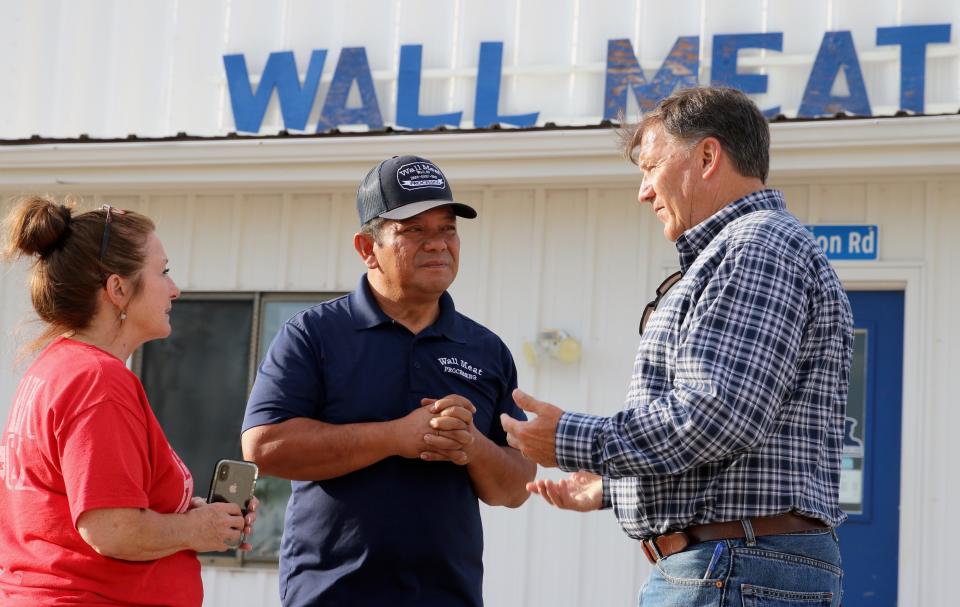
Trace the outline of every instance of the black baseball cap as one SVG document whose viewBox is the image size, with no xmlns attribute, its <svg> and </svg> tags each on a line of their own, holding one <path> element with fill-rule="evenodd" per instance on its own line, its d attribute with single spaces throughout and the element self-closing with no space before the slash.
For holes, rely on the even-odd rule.
<svg viewBox="0 0 960 607">
<path fill-rule="evenodd" d="M 383 161 L 368 172 L 360 184 L 357 194 L 357 207 L 361 225 L 377 217 L 396 220 L 403 220 L 436 207 L 448 205 L 458 217 L 477 218 L 477 212 L 470 206 L 454 201 L 452 191 L 446 178 L 440 169 L 431 161 L 417 156 L 407 155 L 393 157 Z"/>
</svg>

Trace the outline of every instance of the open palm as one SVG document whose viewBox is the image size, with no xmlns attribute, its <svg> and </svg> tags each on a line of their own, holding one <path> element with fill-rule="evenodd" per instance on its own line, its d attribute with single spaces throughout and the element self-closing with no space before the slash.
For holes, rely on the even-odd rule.
<svg viewBox="0 0 960 607">
<path fill-rule="evenodd" d="M 541 479 L 527 484 L 526 489 L 541 496 L 545 501 L 557 508 L 585 512 L 599 509 L 602 503 L 602 480 L 600 476 L 587 472 L 579 471 L 571 474 L 568 478 L 557 481 Z"/>
</svg>

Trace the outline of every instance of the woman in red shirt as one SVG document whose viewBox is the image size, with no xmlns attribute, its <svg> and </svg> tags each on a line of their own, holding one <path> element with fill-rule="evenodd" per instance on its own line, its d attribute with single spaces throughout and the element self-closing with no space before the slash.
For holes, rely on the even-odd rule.
<svg viewBox="0 0 960 607">
<path fill-rule="evenodd" d="M 236 504 L 208 504 L 194 495 L 191 474 L 170 446 L 146 398 L 141 383 L 124 363 L 142 343 L 170 335 L 170 305 L 181 293 L 168 274 L 166 255 L 151 220 L 139 214 L 109 208 L 74 215 L 71 208 L 44 197 L 22 199 L 7 218 L 8 256 L 36 256 L 30 278 L 31 302 L 47 329 L 37 343 L 44 348 L 20 382 L 0 444 L 0 511 L 5 515 L 0 530 L 0 605 L 154 605 L 199 606 L 203 599 L 197 551 L 224 551 L 253 529 L 256 499 L 245 518 Z"/>
</svg>

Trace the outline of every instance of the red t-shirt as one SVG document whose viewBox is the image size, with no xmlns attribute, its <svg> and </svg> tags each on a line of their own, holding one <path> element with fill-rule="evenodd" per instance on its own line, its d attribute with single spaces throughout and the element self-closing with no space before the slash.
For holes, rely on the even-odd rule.
<svg viewBox="0 0 960 607">
<path fill-rule="evenodd" d="M 96 508 L 148 508 L 160 513 L 186 512 L 193 492 L 192 476 L 171 447 L 151 409 L 139 380 L 120 360 L 95 347 L 60 337 L 46 348 L 28 370 L 17 389 L 0 450 L 0 605 L 140 605 L 199 606 L 203 599 L 199 562 L 194 551 L 183 551 L 157 560 L 142 562 L 120 560 L 98 555 L 81 537 L 75 526 L 80 514 Z"/>
</svg>

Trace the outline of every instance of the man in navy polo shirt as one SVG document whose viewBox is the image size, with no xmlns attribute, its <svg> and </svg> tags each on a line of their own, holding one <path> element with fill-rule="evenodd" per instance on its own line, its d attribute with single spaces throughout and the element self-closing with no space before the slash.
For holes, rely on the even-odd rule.
<svg viewBox="0 0 960 607">
<path fill-rule="evenodd" d="M 280 554 L 280 592 L 284 606 L 353 605 L 482 606 L 482 532 L 478 498 L 491 505 L 520 506 L 528 495 L 524 485 L 534 477 L 536 466 L 507 444 L 499 415 L 526 419 L 510 397 L 518 379 L 510 351 L 494 333 L 457 312 L 447 289 L 457 275 L 459 251 L 456 217 L 475 218 L 476 210 L 454 200 L 447 179 L 436 165 L 417 156 L 386 159 L 366 175 L 356 195 L 362 230 L 354 236 L 354 246 L 368 270 L 353 293 L 303 311 L 283 326 L 260 367 L 246 410 L 242 439 L 244 456 L 258 464 L 263 473 L 293 480 Z"/>
</svg>

